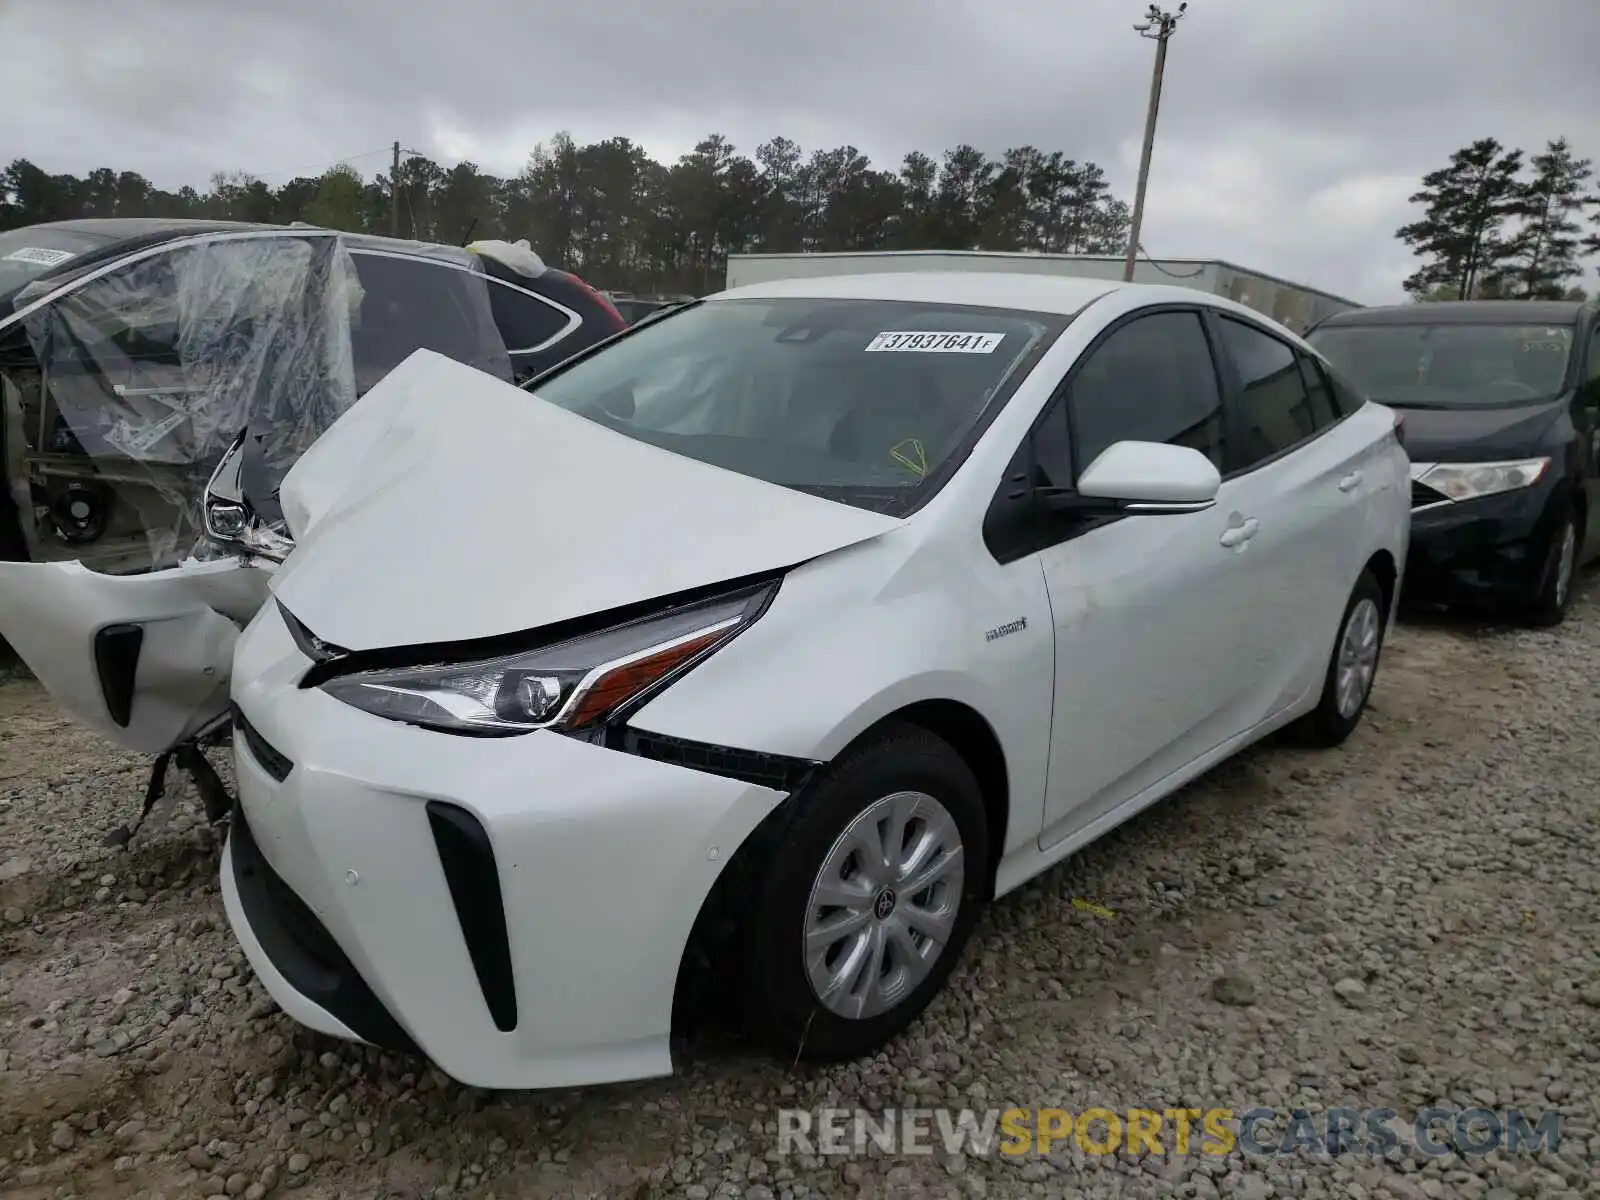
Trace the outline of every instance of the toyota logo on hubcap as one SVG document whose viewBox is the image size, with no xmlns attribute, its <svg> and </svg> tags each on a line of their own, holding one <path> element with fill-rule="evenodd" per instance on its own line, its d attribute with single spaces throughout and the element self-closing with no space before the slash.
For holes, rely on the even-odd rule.
<svg viewBox="0 0 1600 1200">
<path fill-rule="evenodd" d="M 874 916 L 879 920 L 887 919 L 894 912 L 897 902 L 896 892 L 890 888 L 884 888 L 875 899 L 873 907 Z"/>
</svg>

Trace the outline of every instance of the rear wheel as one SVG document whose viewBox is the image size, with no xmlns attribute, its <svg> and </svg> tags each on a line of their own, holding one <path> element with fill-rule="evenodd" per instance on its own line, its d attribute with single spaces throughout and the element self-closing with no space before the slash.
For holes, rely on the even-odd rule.
<svg viewBox="0 0 1600 1200">
<path fill-rule="evenodd" d="M 1526 610 L 1527 623 L 1537 626 L 1552 626 L 1562 622 L 1571 604 L 1579 549 L 1583 535 L 1582 525 L 1576 514 L 1569 509 L 1561 517 L 1553 530 L 1540 577 L 1539 589 Z"/>
<path fill-rule="evenodd" d="M 743 1015 L 745 1028 L 786 1059 L 840 1060 L 873 1053 L 904 1030 L 926 1007 L 956 964 L 981 904 L 987 859 L 986 822 L 980 789 L 968 765 L 947 743 L 917 726 L 893 727 L 841 760 L 795 800 L 795 815 L 776 840 L 745 924 Z"/>
<path fill-rule="evenodd" d="M 1348 601 L 1340 625 L 1318 706 L 1299 722 L 1297 731 L 1308 744 L 1329 748 L 1343 742 L 1359 724 L 1369 699 L 1381 652 L 1385 620 L 1385 593 L 1371 570 L 1364 570 Z"/>
</svg>

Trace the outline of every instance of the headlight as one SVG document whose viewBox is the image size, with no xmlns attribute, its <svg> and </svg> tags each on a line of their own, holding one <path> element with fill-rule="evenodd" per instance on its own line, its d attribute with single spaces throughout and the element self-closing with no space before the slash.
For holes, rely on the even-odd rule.
<svg viewBox="0 0 1600 1200">
<path fill-rule="evenodd" d="M 760 616 L 777 585 L 767 584 L 537 649 L 486 660 L 367 671 L 336 677 L 321 685 L 322 691 L 352 706 L 388 719 L 445 731 L 496 733 L 520 733 L 542 728 L 571 733 L 601 723 L 624 706 L 640 700 L 720 647 Z"/>
<path fill-rule="evenodd" d="M 243 458 L 242 449 L 244 438 L 242 433 L 218 465 L 206 487 L 203 503 L 203 520 L 206 537 L 217 550 L 254 555 L 281 563 L 294 547 L 293 540 L 264 524 L 256 515 L 244 497 L 241 478 Z"/>
<path fill-rule="evenodd" d="M 1422 475 L 1418 481 L 1457 502 L 1492 495 L 1530 486 L 1539 480 L 1551 461 L 1547 456 L 1533 459 L 1515 461 L 1436 465 Z"/>
</svg>

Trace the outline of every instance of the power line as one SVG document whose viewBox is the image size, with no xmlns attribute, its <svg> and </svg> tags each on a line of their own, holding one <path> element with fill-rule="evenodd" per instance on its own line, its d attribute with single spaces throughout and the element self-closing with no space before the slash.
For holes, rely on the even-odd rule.
<svg viewBox="0 0 1600 1200">
<path fill-rule="evenodd" d="M 1185 273 L 1174 272 L 1167 269 L 1149 255 L 1148 250 L 1140 243 L 1137 248 L 1139 254 L 1146 263 L 1162 274 L 1175 279 L 1191 279 L 1200 276 L 1207 269 L 1204 264 L 1193 272 Z"/>
<path fill-rule="evenodd" d="M 371 157 L 377 154 L 385 152 L 390 148 L 386 146 L 357 154 L 344 156 L 320 163 L 313 163 L 290 170 L 266 173 L 270 175 L 282 175 L 292 178 L 299 177 L 312 170 L 319 176 L 333 167 Z"/>
</svg>

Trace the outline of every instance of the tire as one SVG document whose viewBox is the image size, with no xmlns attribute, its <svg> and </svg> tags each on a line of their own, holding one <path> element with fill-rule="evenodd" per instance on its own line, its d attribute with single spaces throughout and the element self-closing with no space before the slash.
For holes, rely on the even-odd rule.
<svg viewBox="0 0 1600 1200">
<path fill-rule="evenodd" d="M 1364 570 L 1348 601 L 1339 625 L 1318 705 L 1298 723 L 1296 732 L 1305 744 L 1330 749 L 1345 741 L 1359 724 L 1368 702 L 1380 659 L 1386 618 L 1384 590 L 1370 570 Z M 1343 667 L 1354 667 L 1358 670 L 1356 703 L 1350 706 L 1351 694 L 1342 692 Z"/>
<path fill-rule="evenodd" d="M 1564 510 L 1552 531 L 1539 579 L 1538 590 L 1527 605 L 1523 615 L 1526 623 L 1535 627 L 1551 627 L 1562 623 L 1571 605 L 1577 568 L 1577 558 L 1584 531 L 1581 522 L 1570 507 Z"/>
<path fill-rule="evenodd" d="M 15 504 L 10 496 L 9 483 L 0 465 L 0 562 L 18 562 L 29 561 L 30 557 Z M 0 635 L 0 671 L 13 666 L 21 660 L 5 639 Z M 0 464 L 4 464 L 4 442 L 0 438 Z"/>
<path fill-rule="evenodd" d="M 20 562 L 29 560 L 30 556 L 15 503 L 9 493 L 9 482 L 0 469 L 0 562 Z M 3 445 L 0 445 L 0 462 L 3 462 Z"/>
<path fill-rule="evenodd" d="M 874 1053 L 909 1026 L 933 998 L 958 961 L 984 898 L 988 855 L 986 816 L 980 788 L 969 766 L 949 744 L 918 726 L 896 724 L 845 756 L 792 800 L 794 814 L 773 842 L 751 897 L 743 936 L 742 1021 L 747 1032 L 785 1060 L 840 1061 Z M 874 824 L 876 814 L 889 834 L 910 813 L 904 829 L 945 832 L 921 866 L 936 860 L 955 864 L 932 889 L 905 895 L 896 871 L 877 869 L 867 876 L 851 823 Z M 861 885 L 853 919 L 860 925 L 807 960 L 807 928 L 813 916 L 833 922 L 851 911 L 813 909 L 813 890 L 825 877 Z M 868 972 L 843 970 L 853 944 L 869 954 L 883 945 L 890 995 L 864 987 Z M 812 982 L 813 968 L 821 978 L 836 972 L 857 985 L 840 987 L 834 1008 L 823 1002 Z M 929 929 L 942 931 L 945 941 L 917 941 Z M 946 921 L 929 920 L 930 912 L 950 916 Z"/>
</svg>

